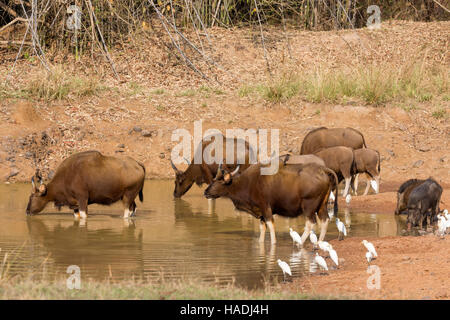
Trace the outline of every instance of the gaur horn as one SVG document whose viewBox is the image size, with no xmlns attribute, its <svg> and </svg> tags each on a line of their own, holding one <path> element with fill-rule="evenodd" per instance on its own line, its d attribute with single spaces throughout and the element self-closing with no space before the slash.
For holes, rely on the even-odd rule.
<svg viewBox="0 0 450 320">
<path fill-rule="evenodd" d="M 176 171 L 174 172 L 179 172 L 179 171 L 175 165 L 174 164 L 172 160 L 170 160 L 172 168 Z"/>
<path fill-rule="evenodd" d="M 219 179 L 222 175 L 222 164 L 219 164 L 219 165 L 216 175 L 215 179 Z"/>
<path fill-rule="evenodd" d="M 231 175 L 232 177 L 236 175 L 235 174 L 239 171 L 240 166 L 239 164 L 233 172 L 231 172 Z"/>
</svg>

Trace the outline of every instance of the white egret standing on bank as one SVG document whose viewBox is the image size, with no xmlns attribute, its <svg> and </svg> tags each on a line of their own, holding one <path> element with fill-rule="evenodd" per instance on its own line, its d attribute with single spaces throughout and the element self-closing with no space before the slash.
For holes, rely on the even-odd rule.
<svg viewBox="0 0 450 320">
<path fill-rule="evenodd" d="M 318 243 L 317 243 L 319 248 L 324 251 L 328 251 L 328 250 L 331 246 L 328 242 L 324 241 L 318 241 Z"/>
<path fill-rule="evenodd" d="M 375 249 L 374 245 L 366 240 L 364 240 L 361 242 L 373 256 L 374 257 L 376 258 L 377 257 L 377 253 Z"/>
<path fill-rule="evenodd" d="M 291 277 L 292 275 L 291 270 L 288 264 L 285 262 L 279 259 L 278 258 L 277 262 L 280 267 L 281 268 L 283 272 L 284 279 L 285 281 L 285 275 L 286 273 L 290 275 Z"/>
<path fill-rule="evenodd" d="M 347 233 L 346 228 L 343 222 L 338 218 L 336 218 L 336 223 L 339 233 L 339 240 L 343 240 L 343 238 L 341 238 L 341 234 L 344 234 L 342 235 L 347 236 Z"/>
<path fill-rule="evenodd" d="M 373 260 L 373 256 L 371 252 L 369 250 L 365 255 L 368 263 L 370 266 L 370 262 Z"/>
<path fill-rule="evenodd" d="M 339 266 L 339 262 L 337 253 L 331 246 L 331 244 L 329 248 L 328 247 L 328 252 L 332 261 L 333 261 L 337 268 Z"/>
<path fill-rule="evenodd" d="M 322 270 L 324 270 L 328 271 L 328 269 L 325 259 L 322 257 L 317 253 L 316 254 L 314 261 L 315 259 L 315 261 L 319 266 Z"/>
</svg>

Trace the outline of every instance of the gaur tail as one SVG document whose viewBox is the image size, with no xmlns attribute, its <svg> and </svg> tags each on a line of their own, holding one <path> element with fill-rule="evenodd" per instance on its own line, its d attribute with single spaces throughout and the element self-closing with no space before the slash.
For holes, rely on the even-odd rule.
<svg viewBox="0 0 450 320">
<path fill-rule="evenodd" d="M 381 163 L 381 159 L 380 154 L 378 150 L 376 150 L 376 151 L 378 155 L 378 174 L 380 174 L 380 169 L 381 169 L 380 165 Z"/>
<path fill-rule="evenodd" d="M 363 141 L 363 144 L 364 148 L 368 148 L 367 147 L 364 136 L 362 133 L 360 133 Z"/>
<path fill-rule="evenodd" d="M 339 182 L 336 173 L 332 170 L 330 169 L 325 167 L 324 170 L 328 175 L 329 176 L 331 181 L 330 182 L 334 179 L 334 183 L 332 183 L 331 189 L 334 190 L 335 198 L 333 211 L 334 216 L 337 217 L 338 211 L 338 197 L 339 199 L 338 192 L 338 186 Z"/>
<path fill-rule="evenodd" d="M 141 188 L 139 192 L 139 198 L 140 202 L 143 202 L 144 199 L 143 194 L 143 189 L 144 183 L 143 183 Z M 143 164 L 139 162 L 137 163 L 143 168 L 144 174 L 144 180 L 145 182 L 145 178 L 146 170 L 144 164 Z"/>
</svg>

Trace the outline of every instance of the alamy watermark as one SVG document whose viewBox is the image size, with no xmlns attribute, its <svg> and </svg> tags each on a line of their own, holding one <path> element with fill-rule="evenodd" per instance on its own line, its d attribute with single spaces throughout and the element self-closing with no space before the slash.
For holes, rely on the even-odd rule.
<svg viewBox="0 0 450 320">
<path fill-rule="evenodd" d="M 225 135 L 219 129 L 208 129 L 203 134 L 202 124 L 202 120 L 194 121 L 194 134 L 193 138 L 187 129 L 177 129 L 172 132 L 172 142 L 178 142 L 171 151 L 171 158 L 174 164 L 186 163 L 187 159 L 193 159 L 194 164 L 199 164 L 203 163 L 210 164 L 214 163 L 221 164 L 225 161 L 225 163 L 233 163 L 242 164 L 246 163 L 246 149 L 245 140 L 249 143 L 250 148 L 249 153 L 249 164 L 255 164 L 259 162 L 265 164 L 270 164 L 270 166 L 261 166 L 261 175 L 270 175 L 278 173 L 279 139 L 279 129 L 226 129 Z M 212 141 L 203 150 L 202 146 L 202 141 Z M 226 153 L 225 158 L 223 153 L 224 147 L 223 145 L 224 141 L 223 137 L 227 137 L 225 147 Z M 192 139 L 195 149 L 194 156 L 192 156 Z M 270 153 L 268 145 L 269 134 L 270 132 Z M 235 149 L 233 138 L 236 138 L 237 145 Z"/>
<path fill-rule="evenodd" d="M 372 15 L 368 17 L 366 25 L 369 29 L 380 29 L 381 27 L 381 11 L 378 5 L 370 5 L 367 9 L 367 13 Z"/>
<path fill-rule="evenodd" d="M 66 281 L 67 288 L 71 290 L 76 289 L 78 290 L 81 289 L 81 271 L 79 266 L 75 265 L 71 265 L 67 268 L 66 273 L 70 274 Z"/>
<path fill-rule="evenodd" d="M 377 289 L 378 291 L 381 287 L 381 270 L 378 266 L 374 265 L 370 265 L 367 270 L 367 273 L 370 274 L 366 282 L 368 290 L 372 290 Z"/>
</svg>

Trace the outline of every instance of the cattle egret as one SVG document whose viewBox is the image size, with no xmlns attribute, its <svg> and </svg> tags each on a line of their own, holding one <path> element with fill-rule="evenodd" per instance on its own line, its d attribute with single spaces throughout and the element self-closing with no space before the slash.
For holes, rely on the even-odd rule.
<svg viewBox="0 0 450 320">
<path fill-rule="evenodd" d="M 342 235 L 347 236 L 347 233 L 346 228 L 343 222 L 338 218 L 336 218 L 336 223 L 339 233 L 339 240 L 343 240 L 341 238 L 341 234 L 344 234 Z"/>
<path fill-rule="evenodd" d="M 278 258 L 277 262 L 281 269 L 282 269 L 284 278 L 286 273 L 290 275 L 291 277 L 292 275 L 291 270 L 288 264 L 285 262 L 279 259 Z"/>
<path fill-rule="evenodd" d="M 310 233 L 310 240 L 314 247 L 318 246 L 317 245 L 317 241 L 318 243 L 317 237 L 313 230 L 311 230 Z"/>
<path fill-rule="evenodd" d="M 325 259 L 322 257 L 317 253 L 316 254 L 315 259 L 314 259 L 317 264 L 319 265 L 322 270 L 324 270 L 328 271 L 328 269 Z"/>
<path fill-rule="evenodd" d="M 336 267 L 337 266 L 339 265 L 337 252 L 334 249 L 330 248 L 328 250 L 331 260 L 335 263 Z"/>
<path fill-rule="evenodd" d="M 297 243 L 297 245 L 301 246 L 302 244 L 301 238 L 299 234 L 291 228 L 290 229 L 290 235 L 293 240 L 293 243 Z"/>
<path fill-rule="evenodd" d="M 361 242 L 373 256 L 374 257 L 376 258 L 377 257 L 377 253 L 375 249 L 374 245 L 366 240 L 364 240 Z"/>
<path fill-rule="evenodd" d="M 438 219 L 439 219 L 438 224 L 438 230 L 439 234 L 443 237 L 445 233 L 446 229 L 447 225 L 446 227 L 447 222 L 445 218 L 443 216 L 439 216 Z"/>
<path fill-rule="evenodd" d="M 370 183 L 373 189 L 377 194 L 378 192 L 378 185 L 376 181 L 375 180 L 371 180 Z"/>
<path fill-rule="evenodd" d="M 369 265 L 372 260 L 373 260 L 373 256 L 372 253 L 368 251 L 368 253 L 367 251 L 365 255 L 368 263 Z"/>
<path fill-rule="evenodd" d="M 318 243 L 317 243 L 320 249 L 324 251 L 328 251 L 329 247 L 330 249 L 330 244 L 328 242 L 324 241 L 318 241 Z"/>
<path fill-rule="evenodd" d="M 348 194 L 345 199 L 346 203 L 349 204 L 351 200 L 351 196 L 352 195 Z"/>
<path fill-rule="evenodd" d="M 333 193 L 334 192 L 331 192 L 329 198 L 331 201 L 335 201 L 335 197 Z"/>
<path fill-rule="evenodd" d="M 329 242 L 324 241 L 321 241 L 317 242 L 317 244 L 318 245 L 320 250 L 327 251 L 331 249 L 332 249 L 331 244 L 327 243 Z"/>
</svg>

